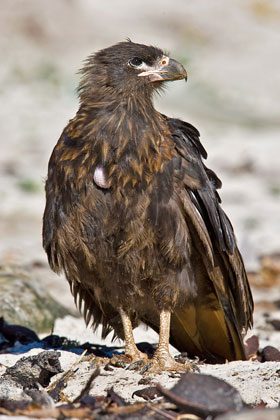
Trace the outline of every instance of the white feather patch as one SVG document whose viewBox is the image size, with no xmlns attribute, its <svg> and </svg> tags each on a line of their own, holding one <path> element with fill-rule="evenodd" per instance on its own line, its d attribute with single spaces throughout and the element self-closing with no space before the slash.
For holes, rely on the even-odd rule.
<svg viewBox="0 0 280 420">
<path fill-rule="evenodd" d="M 95 184 L 101 188 L 105 188 L 104 189 L 111 187 L 110 186 L 107 180 L 104 172 L 104 168 L 101 166 L 99 166 L 95 169 L 93 177 Z"/>
</svg>

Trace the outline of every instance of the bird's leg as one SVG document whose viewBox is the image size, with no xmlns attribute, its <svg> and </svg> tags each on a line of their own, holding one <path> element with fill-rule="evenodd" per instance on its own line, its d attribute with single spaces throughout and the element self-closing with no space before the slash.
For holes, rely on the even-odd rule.
<svg viewBox="0 0 280 420">
<path fill-rule="evenodd" d="M 137 347 L 135 343 L 133 332 L 132 324 L 130 318 L 125 311 L 121 308 L 120 309 L 120 313 L 124 332 L 125 340 L 125 355 L 128 356 L 131 362 L 136 362 L 140 360 L 144 360 L 148 359 L 146 354 L 141 352 Z"/>
<path fill-rule="evenodd" d="M 169 348 L 170 325 L 171 312 L 163 309 L 160 313 L 160 321 L 159 336 L 159 340 L 158 347 L 154 355 L 153 359 L 155 359 L 160 365 L 164 365 L 163 367 L 167 368 L 172 364 L 176 363 L 172 356 L 170 355 Z"/>
<path fill-rule="evenodd" d="M 191 365 L 179 363 L 175 361 L 175 360 L 171 355 L 169 351 L 170 322 L 171 312 L 167 310 L 162 310 L 160 313 L 160 321 L 159 338 L 159 342 L 158 347 L 152 359 L 155 365 L 156 370 L 156 365 L 162 370 L 180 371 L 184 371 L 192 369 Z"/>
</svg>

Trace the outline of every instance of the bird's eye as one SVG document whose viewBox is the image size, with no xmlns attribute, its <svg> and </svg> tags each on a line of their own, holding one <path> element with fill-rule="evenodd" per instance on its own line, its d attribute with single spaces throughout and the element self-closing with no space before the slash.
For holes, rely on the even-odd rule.
<svg viewBox="0 0 280 420">
<path fill-rule="evenodd" d="M 132 58 L 134 59 L 129 60 L 129 64 L 133 67 L 139 67 L 144 63 L 143 60 L 137 57 Z"/>
</svg>

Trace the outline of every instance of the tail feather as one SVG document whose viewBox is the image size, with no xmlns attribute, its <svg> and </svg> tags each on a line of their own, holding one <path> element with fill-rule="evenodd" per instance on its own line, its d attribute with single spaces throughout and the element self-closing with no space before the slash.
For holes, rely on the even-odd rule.
<svg viewBox="0 0 280 420">
<path fill-rule="evenodd" d="M 170 343 L 180 351 L 187 352 L 190 357 L 198 356 L 201 358 L 213 363 L 220 363 L 226 360 L 244 360 L 245 356 L 244 349 L 241 337 L 234 325 L 225 317 L 224 311 L 220 308 L 214 310 L 209 306 L 201 304 L 196 305 L 191 304 L 187 306 L 176 310 L 172 313 L 170 335 Z"/>
</svg>

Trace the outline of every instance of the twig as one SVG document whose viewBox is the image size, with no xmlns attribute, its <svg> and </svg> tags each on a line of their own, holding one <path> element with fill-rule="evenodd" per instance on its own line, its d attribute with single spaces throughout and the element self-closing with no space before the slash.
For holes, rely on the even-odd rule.
<svg viewBox="0 0 280 420">
<path fill-rule="evenodd" d="M 90 391 L 91 385 L 95 378 L 99 376 L 100 372 L 100 371 L 99 367 L 97 367 L 90 377 L 85 386 L 81 391 L 79 395 L 73 400 L 73 404 L 79 402 L 80 399 L 86 395 L 88 395 L 89 391 Z"/>
</svg>

